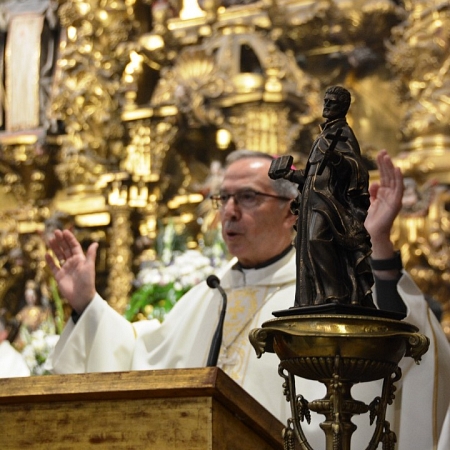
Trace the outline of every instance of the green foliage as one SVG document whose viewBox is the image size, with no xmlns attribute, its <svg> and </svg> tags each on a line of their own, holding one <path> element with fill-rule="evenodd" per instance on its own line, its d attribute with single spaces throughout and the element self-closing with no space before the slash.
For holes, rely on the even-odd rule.
<svg viewBox="0 0 450 450">
<path fill-rule="evenodd" d="M 162 322 L 165 316 L 172 308 L 175 304 L 191 287 L 177 288 L 176 283 L 172 281 L 165 285 L 146 284 L 137 289 L 132 295 L 129 303 L 125 312 L 125 318 L 130 321 L 135 321 L 141 319 L 157 319 Z"/>
<path fill-rule="evenodd" d="M 194 286 L 204 280 L 227 262 L 227 256 L 225 252 L 225 247 L 219 232 L 209 235 L 208 239 L 199 243 L 199 248 L 195 250 L 188 250 L 186 244 L 186 237 L 181 233 L 177 233 L 170 222 L 158 235 L 156 242 L 157 259 L 143 262 L 135 281 L 136 290 L 132 294 L 124 315 L 126 319 L 132 322 L 145 319 L 157 319 L 162 322 L 165 316 L 180 298 Z"/>
</svg>

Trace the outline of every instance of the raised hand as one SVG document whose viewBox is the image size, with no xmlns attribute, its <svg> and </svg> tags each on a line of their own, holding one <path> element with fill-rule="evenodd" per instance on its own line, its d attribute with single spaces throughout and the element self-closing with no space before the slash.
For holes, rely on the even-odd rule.
<svg viewBox="0 0 450 450">
<path fill-rule="evenodd" d="M 393 245 L 390 239 L 391 231 L 394 221 L 401 209 L 404 187 L 402 174 L 399 168 L 394 166 L 392 161 L 386 150 L 382 150 L 377 157 L 377 161 L 380 174 L 380 181 L 372 183 L 369 188 L 370 196 L 370 205 L 365 222 L 365 227 L 371 236 L 372 244 L 372 258 L 379 259 L 391 258 L 393 253 Z"/>
<path fill-rule="evenodd" d="M 98 245 L 98 243 L 91 243 L 85 255 L 80 244 L 71 231 L 67 230 L 56 230 L 53 237 L 49 239 L 49 245 L 57 259 L 56 261 L 50 253 L 46 253 L 46 261 L 54 276 L 57 282 L 59 290 L 62 295 L 76 312 L 81 314 L 93 298 L 95 294 L 95 262 Z"/>
</svg>

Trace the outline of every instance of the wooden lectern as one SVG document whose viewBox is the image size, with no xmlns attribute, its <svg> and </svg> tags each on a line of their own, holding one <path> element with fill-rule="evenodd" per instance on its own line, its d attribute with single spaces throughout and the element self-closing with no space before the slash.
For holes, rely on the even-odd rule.
<svg viewBox="0 0 450 450">
<path fill-rule="evenodd" d="M 0 450 L 45 449 L 98 449 L 213 450 L 256 450 L 283 449 L 282 436 L 283 425 L 222 371 L 216 367 L 210 368 L 83 374 L 71 375 L 53 375 L 24 378 L 0 379 Z"/>
</svg>

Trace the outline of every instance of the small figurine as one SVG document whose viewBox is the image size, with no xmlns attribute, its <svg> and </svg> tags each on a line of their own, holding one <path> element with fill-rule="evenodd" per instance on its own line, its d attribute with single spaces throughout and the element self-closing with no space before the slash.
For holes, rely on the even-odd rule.
<svg viewBox="0 0 450 450">
<path fill-rule="evenodd" d="M 297 199 L 298 214 L 296 243 L 297 257 L 297 273 L 295 307 L 319 305 L 330 303 L 361 306 L 375 308 L 372 298 L 373 277 L 369 261 L 371 250 L 370 237 L 364 226 L 370 199 L 368 190 L 369 174 L 363 163 L 358 142 L 345 117 L 351 104 L 351 95 L 344 87 L 334 86 L 327 89 L 324 97 L 323 116 L 326 120 L 321 126 L 321 132 L 313 144 L 304 170 L 295 170 L 291 169 L 293 157 L 286 155 L 274 160 L 268 174 L 272 179 L 285 178 L 299 185 L 299 195 Z"/>
<path fill-rule="evenodd" d="M 29 333 L 35 331 L 48 322 L 52 321 L 50 309 L 41 305 L 39 299 L 39 287 L 34 280 L 26 280 L 24 296 L 25 297 L 26 305 L 16 314 L 16 318 Z"/>
</svg>

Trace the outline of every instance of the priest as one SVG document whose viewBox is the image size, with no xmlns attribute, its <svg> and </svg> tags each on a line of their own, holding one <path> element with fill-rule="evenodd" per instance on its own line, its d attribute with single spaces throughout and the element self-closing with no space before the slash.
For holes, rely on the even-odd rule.
<svg viewBox="0 0 450 450">
<path fill-rule="evenodd" d="M 288 405 L 282 393 L 282 380 L 278 374 L 278 358 L 272 353 L 258 360 L 248 340 L 248 332 L 273 317 L 272 312 L 293 307 L 296 284 L 296 267 L 292 230 L 297 217 L 291 213 L 290 203 L 297 195 L 297 186 L 286 180 L 271 180 L 267 174 L 273 158 L 265 154 L 247 151 L 238 151 L 230 155 L 220 191 L 214 198 L 220 213 L 223 237 L 233 258 L 225 269 L 217 275 L 228 299 L 218 366 L 284 423 L 289 416 Z M 213 336 L 218 324 L 223 301 L 220 291 L 202 283 L 192 289 L 178 302 L 162 324 L 156 321 L 143 321 L 131 324 L 111 308 L 95 291 L 95 261 L 97 244 L 93 243 L 85 254 L 73 234 L 67 230 L 57 230 L 49 243 L 57 259 L 47 254 L 47 262 L 56 279 L 61 293 L 73 307 L 73 317 L 66 326 L 50 362 L 51 368 L 55 373 L 73 373 L 203 367 L 207 363 Z M 374 185 L 366 226 L 372 237 L 374 260 L 380 270 L 375 271 L 381 289 L 395 279 L 394 290 L 380 294 L 384 301 L 388 298 L 393 310 L 405 309 L 407 321 L 414 324 L 431 339 L 431 347 L 417 368 L 407 359 L 402 364 L 403 376 L 392 408 L 391 426 L 399 438 L 399 450 L 426 450 L 436 448 L 450 400 L 450 392 L 443 384 L 450 374 L 450 347 L 439 323 L 430 312 L 423 296 L 406 273 L 399 266 L 390 237 L 390 228 L 401 206 L 403 182 L 399 169 L 394 167 L 386 152 L 381 152 L 378 159 L 381 176 L 380 184 Z M 354 420 L 358 428 L 352 439 L 354 449 L 365 448 L 372 435 L 367 416 Z M 324 448 L 325 435 L 318 425 L 324 418 L 315 414 L 307 436 L 313 448 Z M 310 401 L 324 396 L 324 387 L 316 382 L 300 379 L 298 390 Z M 381 393 L 380 383 L 364 383 L 354 397 L 368 403 Z"/>
</svg>

